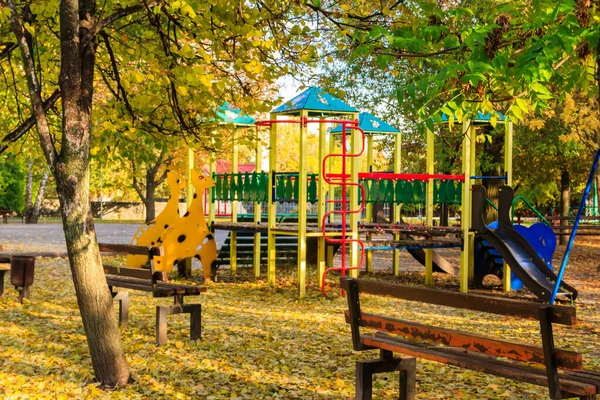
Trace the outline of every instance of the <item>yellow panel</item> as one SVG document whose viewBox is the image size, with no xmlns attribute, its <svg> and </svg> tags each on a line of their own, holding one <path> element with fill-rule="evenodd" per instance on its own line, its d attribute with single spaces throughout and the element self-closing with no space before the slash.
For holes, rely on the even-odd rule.
<svg viewBox="0 0 600 400">
<path fill-rule="evenodd" d="M 155 264 L 156 270 L 170 272 L 179 260 L 192 257 L 198 258 L 203 266 L 203 273 L 205 281 L 211 279 L 212 267 L 217 256 L 215 239 L 209 229 L 204 217 L 203 198 L 204 191 L 215 184 L 211 177 L 202 175 L 194 170 L 191 178 L 195 191 L 193 199 L 185 215 L 181 217 L 178 224 L 170 227 L 161 234 L 159 242 L 164 249 L 164 256 L 155 256 Z"/>
<path fill-rule="evenodd" d="M 182 189 L 186 187 L 186 180 L 180 177 L 179 173 L 170 170 L 167 174 L 167 180 L 170 192 L 168 201 L 163 211 L 153 220 L 142 226 L 135 234 L 130 243 L 131 245 L 146 246 L 150 247 L 156 245 L 162 233 L 169 227 L 179 223 L 179 196 Z M 130 268 L 140 268 L 148 263 L 148 257 L 141 255 L 128 255 L 126 261 L 126 266 Z"/>
</svg>

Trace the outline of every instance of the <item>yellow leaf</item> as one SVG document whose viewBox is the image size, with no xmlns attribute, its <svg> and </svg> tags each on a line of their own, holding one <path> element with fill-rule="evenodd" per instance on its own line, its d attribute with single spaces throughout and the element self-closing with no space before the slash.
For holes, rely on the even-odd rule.
<svg viewBox="0 0 600 400">
<path fill-rule="evenodd" d="M 178 86 L 176 91 L 182 95 L 188 95 L 188 89 L 184 86 Z"/>
</svg>

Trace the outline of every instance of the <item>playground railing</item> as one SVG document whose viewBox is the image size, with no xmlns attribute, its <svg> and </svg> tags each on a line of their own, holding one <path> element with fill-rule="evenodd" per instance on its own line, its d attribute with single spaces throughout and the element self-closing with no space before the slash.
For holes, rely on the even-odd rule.
<svg viewBox="0 0 600 400">
<path fill-rule="evenodd" d="M 529 209 L 533 211 L 540 221 L 549 226 L 551 225 L 547 219 L 526 199 L 522 196 L 515 196 L 512 202 L 511 213 L 511 220 L 514 221 L 515 205 L 518 201 L 520 201 L 524 203 Z"/>
</svg>

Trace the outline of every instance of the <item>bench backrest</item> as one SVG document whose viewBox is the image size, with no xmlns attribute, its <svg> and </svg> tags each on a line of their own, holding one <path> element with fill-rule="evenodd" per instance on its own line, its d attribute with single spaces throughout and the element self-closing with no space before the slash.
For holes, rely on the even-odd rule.
<svg viewBox="0 0 600 400">
<path fill-rule="evenodd" d="M 363 313 L 360 307 L 360 293 L 389 296 L 401 299 L 476 311 L 535 319 L 541 321 L 541 325 L 555 323 L 570 325 L 576 324 L 575 307 L 551 306 L 533 302 L 454 292 L 361 279 L 354 279 L 341 277 L 341 287 L 347 291 L 349 309 L 346 313 L 346 320 L 351 325 L 354 350 L 363 350 L 359 328 L 368 328 L 430 343 L 443 345 L 515 360 L 545 364 L 544 348 L 514 343 L 463 332 L 393 318 L 382 315 Z M 559 368 L 578 370 L 582 370 L 582 356 L 578 353 L 556 349 L 556 361 Z"/>
<path fill-rule="evenodd" d="M 103 265 L 105 274 L 152 280 L 153 282 L 160 281 L 168 281 L 168 274 L 163 271 L 155 271 L 153 257 L 163 255 L 164 251 L 162 247 L 151 247 L 130 245 L 114 244 L 98 243 L 101 252 L 115 253 L 127 255 L 147 255 L 149 259 L 148 268 L 132 268 Z"/>
</svg>

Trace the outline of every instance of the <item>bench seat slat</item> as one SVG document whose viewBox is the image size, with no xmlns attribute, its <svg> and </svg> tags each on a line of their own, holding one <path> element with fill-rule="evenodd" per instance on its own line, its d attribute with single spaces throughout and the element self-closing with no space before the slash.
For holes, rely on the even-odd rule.
<svg viewBox="0 0 600 400">
<path fill-rule="evenodd" d="M 148 292 L 153 292 L 154 288 L 150 281 L 141 280 L 139 279 L 129 279 L 120 277 L 106 276 L 107 283 L 109 286 L 113 286 L 143 291 Z"/>
<path fill-rule="evenodd" d="M 137 268 L 118 267 L 107 265 L 103 265 L 104 271 L 106 275 L 111 275 L 123 277 L 127 277 L 145 279 L 151 280 L 153 275 L 151 271 L 147 269 Z"/>
<path fill-rule="evenodd" d="M 530 368 L 521 366 L 517 368 L 514 363 L 480 358 L 474 358 L 459 352 L 421 346 L 417 344 L 399 339 L 384 337 L 377 337 L 370 335 L 361 335 L 361 341 L 367 346 L 404 354 L 476 371 L 543 386 L 547 385 L 546 370 Z M 565 375 L 561 375 L 560 389 L 566 392 L 581 396 L 594 396 L 597 392 L 597 385 L 580 382 L 570 379 Z"/>
<path fill-rule="evenodd" d="M 435 343 L 490 355 L 497 357 L 504 357 L 514 360 L 528 362 L 544 363 L 544 353 L 542 347 L 514 343 L 459 331 L 431 326 L 362 312 L 359 321 L 360 326 L 379 330 L 412 338 L 423 340 L 431 343 Z M 557 362 L 559 367 L 575 370 L 582 370 L 582 356 L 578 353 L 556 349 Z M 346 322 L 351 323 L 349 312 L 345 310 Z"/>
<path fill-rule="evenodd" d="M 456 292 L 377 281 L 365 279 L 354 279 L 358 287 L 358 292 L 379 295 L 384 295 L 406 300 L 470 310 L 503 315 L 510 315 L 539 320 L 539 313 L 540 303 L 488 296 Z M 551 306 L 551 322 L 566 325 L 575 325 L 577 321 L 575 307 Z M 340 282 L 343 289 L 348 290 L 348 278 L 342 277 Z"/>
</svg>

